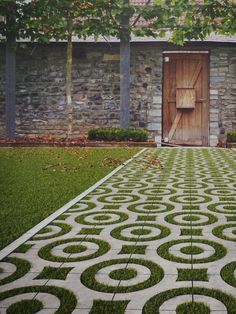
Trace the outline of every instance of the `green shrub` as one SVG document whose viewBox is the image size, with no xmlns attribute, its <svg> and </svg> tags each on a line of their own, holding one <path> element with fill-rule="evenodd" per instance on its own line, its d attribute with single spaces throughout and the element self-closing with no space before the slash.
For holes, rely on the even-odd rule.
<svg viewBox="0 0 236 314">
<path fill-rule="evenodd" d="M 148 132 L 145 130 L 141 129 L 127 128 L 123 129 L 117 128 L 94 128 L 89 130 L 88 134 L 88 138 L 91 140 L 95 140 L 114 141 L 136 141 L 138 142 L 147 141 L 148 137 Z"/>
<path fill-rule="evenodd" d="M 230 142 L 236 142 L 236 130 L 233 130 L 227 133 L 227 141 Z"/>
</svg>

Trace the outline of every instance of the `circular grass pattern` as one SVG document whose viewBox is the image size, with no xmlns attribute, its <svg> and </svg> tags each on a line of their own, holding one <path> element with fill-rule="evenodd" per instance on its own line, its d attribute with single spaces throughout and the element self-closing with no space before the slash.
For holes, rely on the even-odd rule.
<svg viewBox="0 0 236 314">
<path fill-rule="evenodd" d="M 61 223 L 57 222 L 58 223 L 52 223 L 48 226 L 46 228 L 46 232 L 43 228 L 42 230 L 42 234 L 39 233 L 31 239 L 34 241 L 37 240 L 45 240 L 58 237 L 66 234 L 70 232 L 72 228 L 71 225 L 65 223 Z"/>
<path fill-rule="evenodd" d="M 230 285 L 235 288 L 236 288 L 236 261 L 234 262 L 232 262 L 224 266 L 221 270 L 220 274 L 223 280 Z"/>
<path fill-rule="evenodd" d="M 10 305 L 7 309 L 7 314 L 33 314 L 38 312 L 41 310 L 43 310 L 43 303 L 40 301 L 36 299 L 32 299 L 34 300 L 23 300 Z"/>
<path fill-rule="evenodd" d="M 100 197 L 99 196 L 98 201 L 104 203 L 127 203 L 137 201 L 139 200 L 139 197 L 137 195 L 125 194 L 111 194 L 106 196 Z"/>
<path fill-rule="evenodd" d="M 219 238 L 229 241 L 231 241 L 236 242 L 236 223 L 229 223 L 231 224 L 226 224 L 215 227 L 212 231 L 213 235 L 214 235 Z"/>
<path fill-rule="evenodd" d="M 195 246 L 189 245 L 191 246 L 182 247 L 180 250 L 181 253 L 189 255 L 196 255 L 200 254 L 204 252 L 204 249 L 200 247 L 196 246 Z"/>
<path fill-rule="evenodd" d="M 168 178 L 162 177 L 164 178 L 160 177 L 162 178 L 154 178 L 146 179 L 146 183 L 147 182 L 154 184 L 158 184 L 161 185 L 166 184 L 178 182 L 178 179 L 177 178 L 169 177 Z"/>
<path fill-rule="evenodd" d="M 162 226 L 158 224 L 150 223 L 137 223 L 133 224 L 123 225 L 121 226 L 116 228 L 111 231 L 111 235 L 112 237 L 120 240 L 129 241 L 138 241 L 136 242 L 150 241 L 160 239 L 166 237 L 170 234 L 170 230 L 166 227 Z M 150 230 L 149 236 L 147 236 L 147 230 Z M 145 230 L 145 234 L 143 236 L 142 234 L 143 230 Z M 129 230 L 130 234 L 127 234 Z M 133 234 L 136 233 L 136 235 Z"/>
<path fill-rule="evenodd" d="M 91 202 L 80 202 L 78 203 L 77 203 L 70 208 L 68 212 L 81 212 L 93 209 L 96 207 L 96 204 Z"/>
<path fill-rule="evenodd" d="M 149 229 L 135 229 L 131 231 L 131 234 L 136 235 L 147 235 L 151 233 L 151 230 Z"/>
<path fill-rule="evenodd" d="M 99 187 L 94 190 L 95 191 L 90 192 L 90 195 L 99 195 L 111 193 L 113 191 L 109 188 L 101 187 Z"/>
<path fill-rule="evenodd" d="M 203 179 L 203 182 L 214 184 L 220 184 L 225 185 L 231 183 L 235 182 L 234 181 L 233 179 L 218 177 L 213 178 L 215 177 L 211 178 L 209 178 Z"/>
<path fill-rule="evenodd" d="M 236 189 L 226 188 L 214 188 L 212 189 L 206 189 L 204 192 L 204 193 L 216 196 L 235 196 L 236 194 Z"/>
<path fill-rule="evenodd" d="M 114 270 L 109 273 L 109 277 L 114 280 L 129 280 L 135 278 L 138 274 L 138 273 L 135 269 L 131 268 L 125 268 L 121 269 L 118 269 Z"/>
<path fill-rule="evenodd" d="M 63 249 L 63 253 L 64 252 L 68 254 L 72 254 L 85 252 L 87 249 L 87 247 L 83 245 L 71 245 L 66 247 Z"/>
<path fill-rule="evenodd" d="M 59 240 L 51 243 L 41 248 L 38 253 L 39 257 L 45 260 L 56 262 L 80 262 L 80 261 L 92 259 L 105 254 L 110 250 L 110 245 L 106 242 L 102 240 L 98 239 L 88 238 L 70 238 L 72 239 Z M 67 244 L 63 249 L 64 254 L 67 247 L 72 251 L 71 247 L 77 245 L 82 246 L 86 246 L 86 242 L 89 246 L 90 243 L 95 244 L 96 250 L 90 250 L 87 246 L 85 251 L 77 252 L 73 252 L 73 254 L 66 256 L 63 255 L 59 256 L 59 246 Z M 75 254 L 77 256 L 72 256 Z M 86 250 L 88 253 L 86 254 Z"/>
<path fill-rule="evenodd" d="M 207 203 L 211 201 L 212 199 L 208 196 L 200 195 L 197 194 L 193 195 L 178 195 L 170 197 L 170 201 L 177 203 L 186 204 L 194 204 Z"/>
<path fill-rule="evenodd" d="M 219 203 L 210 204 L 207 208 L 211 211 L 224 214 L 235 214 L 236 212 L 236 202 L 229 202 L 231 203 L 225 202 L 217 202 Z"/>
<path fill-rule="evenodd" d="M 9 263 L 15 265 L 16 269 L 13 273 L 8 274 L 7 276 L 0 279 L 0 285 L 3 285 L 14 281 L 22 277 L 27 273 L 29 272 L 31 268 L 31 263 L 26 260 L 14 257 L 7 257 L 3 260 L 1 261 L 4 263 Z M 4 268 L 3 266 L 3 270 L 4 272 Z"/>
<path fill-rule="evenodd" d="M 75 218 L 75 221 L 78 223 L 85 225 L 107 225 L 119 223 L 124 221 L 128 219 L 129 217 L 128 215 L 122 212 L 114 211 L 98 211 L 96 212 L 95 212 L 83 214 Z"/>
<path fill-rule="evenodd" d="M 72 292 L 64 288 L 51 286 L 30 286 L 26 287 L 23 287 L 10 290 L 6 291 L 0 293 L 0 302 L 7 299 L 11 297 L 18 296 L 28 293 L 45 293 L 57 297 L 60 301 L 59 309 L 55 310 L 54 314 L 61 314 L 72 313 L 76 307 L 77 303 L 77 299 L 76 298 Z M 20 314 L 24 313 L 28 313 L 25 311 L 21 312 L 15 312 Z M 32 312 L 30 313 L 34 313 L 36 312 Z M 35 303 L 34 306 L 36 305 Z"/>
<path fill-rule="evenodd" d="M 139 193 L 144 195 L 155 196 L 153 195 L 157 196 L 168 195 L 175 194 L 176 192 L 176 190 L 168 188 L 164 188 L 160 186 L 161 187 L 155 188 L 151 188 L 143 189 L 138 191 Z"/>
<path fill-rule="evenodd" d="M 161 245 L 157 250 L 158 255 L 165 259 L 173 262 L 182 263 L 208 263 L 223 258 L 227 253 L 227 252 L 226 248 L 222 245 L 215 242 L 202 239 L 182 239 L 180 240 L 176 240 L 170 241 Z M 214 249 L 211 254 L 210 256 L 198 258 L 186 258 L 174 255 L 175 253 L 176 252 L 171 251 L 175 245 L 184 244 L 186 244 L 186 248 L 190 246 L 188 245 L 193 243 L 194 244 L 200 244 L 198 245 L 204 244 L 210 246 Z"/>
<path fill-rule="evenodd" d="M 210 308 L 205 304 L 201 302 L 189 302 L 187 303 L 181 304 L 177 306 L 176 310 L 176 314 L 195 314 L 193 313 L 200 314 L 210 314 L 211 312 Z"/>
<path fill-rule="evenodd" d="M 191 211 L 192 212 L 179 212 L 170 214 L 165 217 L 165 221 L 172 224 L 176 225 L 187 226 L 200 226 L 212 224 L 218 221 L 217 217 L 211 214 L 199 212 L 195 212 Z"/>
<path fill-rule="evenodd" d="M 150 203 L 147 202 L 143 203 L 139 203 L 133 204 L 128 206 L 128 210 L 133 212 L 140 213 L 162 213 L 164 212 L 171 211 L 174 209 L 174 205 L 167 203 L 160 202 L 156 203 Z"/>
<path fill-rule="evenodd" d="M 81 276 L 81 281 L 84 285 L 90 289 L 97 291 L 109 293 L 125 293 L 137 291 L 145 289 L 155 285 L 161 281 L 164 276 L 164 272 L 161 267 L 154 263 L 153 262 L 140 259 L 126 258 L 121 259 L 117 259 L 102 262 L 91 266 L 84 271 Z M 103 268 L 114 265 L 118 265 L 123 263 L 123 269 L 131 269 L 135 270 L 135 265 L 139 265 L 143 266 L 148 269 L 150 275 L 146 280 L 146 277 L 141 276 L 142 281 L 137 283 L 131 284 L 127 283 L 124 287 L 119 281 L 120 279 L 118 275 L 116 286 L 111 280 L 111 283 L 102 283 L 102 277 L 99 282 L 96 277 L 97 273 L 102 272 Z M 124 270 L 121 276 L 127 280 L 129 274 Z M 138 277 L 138 270 L 136 275 Z M 124 266 L 128 264 L 128 267 Z M 118 273 L 116 271 L 116 276 Z M 134 274 L 134 272 L 131 273 Z"/>
<path fill-rule="evenodd" d="M 177 188 L 178 189 L 183 189 L 187 190 L 196 189 L 200 189 L 207 188 L 208 185 L 204 183 L 195 182 L 197 183 L 195 183 L 191 181 L 189 182 L 183 182 L 174 184 L 173 187 Z"/>
<path fill-rule="evenodd" d="M 204 288 L 200 287 L 188 287 L 184 288 L 179 288 L 165 291 L 158 294 L 152 297 L 148 300 L 144 306 L 142 314 L 146 314 L 155 313 L 160 313 L 160 308 L 164 302 L 165 302 L 179 296 L 184 296 L 188 295 L 190 296 L 195 295 L 206 296 L 210 297 L 219 301 L 226 307 L 227 311 L 228 314 L 235 314 L 236 304 L 236 298 L 221 291 L 220 290 Z M 193 314 L 197 312 L 195 312 L 188 312 L 188 314 Z"/>
<path fill-rule="evenodd" d="M 113 187 L 119 189 L 137 189 L 142 188 L 147 186 L 147 184 L 140 182 L 134 182 L 130 181 L 132 182 L 125 182 L 113 184 Z"/>
</svg>

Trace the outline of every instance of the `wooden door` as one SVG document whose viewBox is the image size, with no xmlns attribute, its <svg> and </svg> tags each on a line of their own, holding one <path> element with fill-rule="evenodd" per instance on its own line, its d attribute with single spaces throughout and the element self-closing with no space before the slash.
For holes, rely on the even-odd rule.
<svg viewBox="0 0 236 314">
<path fill-rule="evenodd" d="M 209 138 L 209 57 L 207 53 L 166 53 L 164 56 L 164 72 L 163 119 L 163 135 L 164 141 L 175 144 L 186 145 L 208 146 Z"/>
</svg>

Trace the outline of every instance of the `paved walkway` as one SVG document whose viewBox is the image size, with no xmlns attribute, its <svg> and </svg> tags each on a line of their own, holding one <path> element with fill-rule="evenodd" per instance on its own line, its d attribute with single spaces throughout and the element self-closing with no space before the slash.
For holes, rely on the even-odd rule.
<svg viewBox="0 0 236 314">
<path fill-rule="evenodd" d="M 164 148 L 147 150 L 66 212 L 11 254 L 0 263 L 0 313 L 36 313 L 83 314 L 88 313 L 131 314 L 146 313 L 179 314 L 236 313 L 236 153 L 231 150 L 179 148 L 173 149 Z"/>
</svg>

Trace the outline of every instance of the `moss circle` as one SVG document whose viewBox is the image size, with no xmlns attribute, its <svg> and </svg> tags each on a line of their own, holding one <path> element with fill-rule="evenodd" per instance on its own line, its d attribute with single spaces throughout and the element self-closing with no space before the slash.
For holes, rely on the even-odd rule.
<svg viewBox="0 0 236 314">
<path fill-rule="evenodd" d="M 7 310 L 7 314 L 20 314 L 24 313 L 25 314 L 33 314 L 38 312 L 43 309 L 43 303 L 38 300 L 34 299 L 36 300 L 23 300 L 10 305 Z"/>
<path fill-rule="evenodd" d="M 190 212 L 179 212 L 170 214 L 165 217 L 165 221 L 167 221 L 167 222 L 175 225 L 188 226 L 202 226 L 212 224 L 218 221 L 218 218 L 212 214 L 207 213 L 197 212 L 192 211 Z M 202 218 L 206 217 L 208 219 L 205 221 L 198 221 Z M 178 221 L 177 219 L 182 217 L 182 221 Z"/>
<path fill-rule="evenodd" d="M 137 201 L 139 200 L 139 197 L 137 195 L 127 194 L 112 194 L 108 195 L 101 197 L 98 198 L 98 201 L 104 203 L 127 203 Z"/>
<path fill-rule="evenodd" d="M 114 280 L 128 280 L 132 279 L 136 277 L 138 273 L 135 269 L 131 268 L 128 268 L 124 269 L 118 269 L 114 270 L 109 273 L 109 277 Z"/>
<path fill-rule="evenodd" d="M 110 247 L 110 245 L 106 242 L 102 240 L 98 239 L 88 238 L 73 238 L 69 239 L 59 240 L 48 244 L 40 249 L 38 253 L 39 257 L 45 260 L 56 262 L 77 262 L 85 260 L 92 259 L 105 254 L 109 251 Z M 86 242 L 93 243 L 97 244 L 98 248 L 95 252 L 93 251 L 88 250 L 88 254 L 86 255 L 79 256 L 75 257 L 71 256 L 70 257 L 58 256 L 53 251 L 57 246 L 68 243 L 69 248 L 75 244 L 73 243 L 85 246 Z"/>
<path fill-rule="evenodd" d="M 161 213 L 173 210 L 174 209 L 174 205 L 166 203 L 161 202 L 155 203 L 150 203 L 146 202 L 144 203 L 139 203 L 133 204 L 128 206 L 128 210 L 133 212 L 142 213 Z"/>
<path fill-rule="evenodd" d="M 210 308 L 205 304 L 201 302 L 189 302 L 187 303 L 181 304 L 177 306 L 176 310 L 176 314 L 210 314 L 211 312 Z"/>
<path fill-rule="evenodd" d="M 228 223 L 230 224 L 226 224 L 215 227 L 212 231 L 213 235 L 214 235 L 219 238 L 230 241 L 236 242 L 236 237 L 233 235 L 236 235 L 236 223 Z M 231 228 L 232 230 L 232 234 L 228 233 L 223 233 L 226 232 L 224 231 L 228 229 Z"/>
<path fill-rule="evenodd" d="M 140 259 L 126 258 L 122 259 L 117 259 L 106 261 L 93 265 L 89 267 L 82 273 L 81 277 L 81 281 L 84 285 L 90 289 L 103 292 L 110 293 L 125 293 L 137 291 L 145 289 L 155 285 L 161 281 L 164 276 L 164 272 L 161 267 L 154 263 L 153 262 Z M 128 264 L 128 267 L 135 269 L 135 265 L 140 265 L 144 266 L 148 268 L 150 272 L 149 278 L 144 278 L 142 282 L 125 286 L 119 285 L 112 286 L 114 285 L 107 283 L 103 283 L 96 280 L 96 274 L 102 270 L 102 268 L 113 265 L 117 265 L 118 264 Z M 117 271 L 115 274 L 118 275 Z"/>
<path fill-rule="evenodd" d="M 107 225 L 119 223 L 124 221 L 128 219 L 129 217 L 128 215 L 122 212 L 114 211 L 107 211 L 101 212 L 103 211 L 98 211 L 96 212 L 88 213 L 80 215 L 75 218 L 75 221 L 81 224 L 88 225 Z M 88 221 L 90 220 L 86 219 L 90 217 L 95 220 L 93 221 Z M 110 215 L 113 215 L 117 218 L 115 218 Z"/>
<path fill-rule="evenodd" d="M 168 300 L 169 300 L 178 296 L 190 295 L 191 297 L 194 293 L 194 295 L 198 295 L 207 296 L 217 300 L 224 304 L 227 309 L 227 313 L 230 314 L 235 314 L 236 302 L 236 298 L 221 291 L 220 290 L 204 288 L 200 287 L 188 287 L 184 288 L 178 288 L 162 292 L 152 297 L 148 300 L 144 306 L 142 314 L 146 314 L 155 313 L 160 313 L 160 308 L 162 304 Z M 191 310 L 188 314 L 192 313 Z"/>
<path fill-rule="evenodd" d="M 182 247 L 180 250 L 180 252 L 184 254 L 188 254 L 195 255 L 200 254 L 204 252 L 204 249 L 200 248 L 202 247 L 195 246 L 189 245 L 191 246 Z"/>
<path fill-rule="evenodd" d="M 227 251 L 225 247 L 224 246 L 220 244 L 215 242 L 202 239 L 183 239 L 179 240 L 175 240 L 165 243 L 158 247 L 157 251 L 158 255 L 165 259 L 166 259 L 173 262 L 184 263 L 206 263 L 221 259 L 222 258 L 226 255 Z M 210 246 L 215 249 L 209 257 L 195 258 L 185 258 L 176 256 L 172 253 L 170 251 L 171 247 L 178 244 L 186 244 L 192 243 L 201 244 L 205 244 Z"/>
<path fill-rule="evenodd" d="M 166 227 L 157 224 L 149 223 L 137 223 L 133 224 L 123 225 L 116 228 L 111 231 L 111 236 L 117 239 L 127 241 L 150 241 L 160 239 L 166 237 L 170 234 L 170 230 Z M 133 227 L 138 228 L 136 229 L 141 229 L 147 227 L 150 229 L 158 230 L 158 234 L 153 236 L 152 235 L 145 237 L 139 237 L 138 235 L 133 237 L 128 235 L 122 235 L 122 232 L 126 229 L 130 228 Z"/>
<path fill-rule="evenodd" d="M 81 253 L 87 250 L 87 247 L 83 245 L 71 245 L 66 247 L 63 249 L 63 253 L 64 252 L 68 254 L 72 254 Z"/>
</svg>

